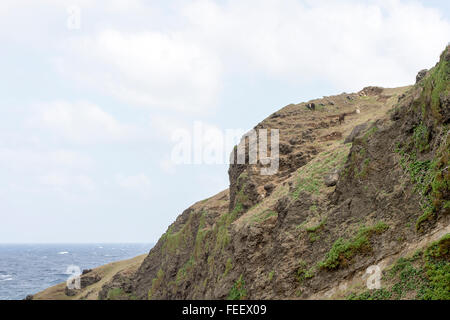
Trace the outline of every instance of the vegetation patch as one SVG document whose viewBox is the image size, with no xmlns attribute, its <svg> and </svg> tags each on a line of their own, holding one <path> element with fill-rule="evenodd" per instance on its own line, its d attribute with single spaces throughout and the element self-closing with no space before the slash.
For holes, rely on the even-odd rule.
<svg viewBox="0 0 450 320">
<path fill-rule="evenodd" d="M 296 276 L 299 283 L 302 283 L 304 280 L 312 278 L 315 276 L 315 272 L 314 267 L 308 268 L 306 262 L 305 262 L 302 260 L 300 260 L 299 263 L 299 267 L 298 267 Z"/>
<path fill-rule="evenodd" d="M 248 202 L 248 196 L 245 192 L 245 189 L 247 185 L 248 177 L 248 173 L 245 171 L 241 173 L 237 179 L 238 192 L 236 195 L 236 204 L 239 203 L 243 204 Z"/>
<path fill-rule="evenodd" d="M 353 151 L 350 155 L 350 159 L 348 167 L 345 168 L 344 175 L 347 176 L 350 172 L 354 178 L 359 179 L 363 179 L 367 177 L 369 172 L 371 160 L 370 156 L 367 153 L 366 147 L 363 145 L 359 145 L 360 148 L 358 152 Z M 372 127 L 375 128 L 377 127 Z"/>
<path fill-rule="evenodd" d="M 443 118 L 442 113 L 442 107 L 440 101 L 441 96 L 450 94 L 450 63 L 445 59 L 445 55 L 448 49 L 447 47 L 441 55 L 440 62 L 433 68 L 429 72 L 429 73 L 418 85 L 422 87 L 422 92 L 419 98 L 415 101 L 413 106 L 417 109 L 421 108 L 423 118 L 430 116 L 434 118 L 438 122 L 442 122 Z"/>
<path fill-rule="evenodd" d="M 235 221 L 239 214 L 243 212 L 243 208 L 242 203 L 238 202 L 233 210 L 230 212 L 223 214 L 220 218 L 216 223 L 213 229 L 213 232 L 216 236 L 216 240 L 214 250 L 214 254 L 220 253 L 230 242 L 229 227 L 233 221 Z"/>
<path fill-rule="evenodd" d="M 157 275 L 152 281 L 152 286 L 148 293 L 148 299 L 151 300 L 154 294 L 160 287 L 162 283 L 164 276 L 164 271 L 160 268 L 157 273 Z"/>
<path fill-rule="evenodd" d="M 189 260 L 178 270 L 176 277 L 176 284 L 178 285 L 185 279 L 187 274 L 194 268 L 195 264 L 195 260 L 193 256 L 191 256 Z"/>
<path fill-rule="evenodd" d="M 195 241 L 194 252 L 194 257 L 198 259 L 199 255 L 204 251 L 202 250 L 207 250 L 208 248 L 209 243 L 205 243 L 205 241 L 204 241 L 210 230 L 205 229 L 205 217 L 207 214 L 206 212 L 202 212 L 200 219 L 196 237 Z"/>
<path fill-rule="evenodd" d="M 377 126 L 373 126 L 368 130 L 366 131 L 362 138 L 364 144 L 367 144 L 368 141 L 371 136 L 378 131 L 378 127 Z"/>
<path fill-rule="evenodd" d="M 323 176 L 327 173 L 331 171 L 331 169 L 339 169 L 345 164 L 350 146 L 342 146 L 333 150 L 327 154 L 324 152 L 318 155 L 316 159 L 308 163 L 298 170 L 299 175 L 296 187 L 292 194 L 292 199 L 298 199 L 299 194 L 302 192 L 307 192 L 313 194 L 320 194 L 320 191 L 325 185 L 323 181 Z"/>
<path fill-rule="evenodd" d="M 230 258 L 228 258 L 226 262 L 224 274 L 223 272 L 222 277 L 223 278 L 228 275 L 228 274 L 232 269 L 233 265 L 232 264 L 232 259 Z"/>
<path fill-rule="evenodd" d="M 254 215 L 251 220 L 253 222 L 259 223 L 263 222 L 269 218 L 273 216 L 277 216 L 277 214 L 275 211 L 268 209 L 266 210 L 264 210 L 264 211 Z"/>
<path fill-rule="evenodd" d="M 135 295 L 130 293 L 126 293 L 122 288 L 113 288 L 108 291 L 107 298 L 105 299 L 110 300 L 137 300 L 136 296 Z"/>
<path fill-rule="evenodd" d="M 413 138 L 414 144 L 416 149 L 420 152 L 428 151 L 430 147 L 429 145 L 429 141 L 430 135 L 428 128 L 422 123 L 421 123 L 414 129 Z"/>
<path fill-rule="evenodd" d="M 238 279 L 234 284 L 231 289 L 227 298 L 229 300 L 241 300 L 246 298 L 247 294 L 247 292 L 245 288 L 245 282 L 243 279 L 243 275 L 241 275 Z"/>
<path fill-rule="evenodd" d="M 392 294 L 391 292 L 381 288 L 382 289 L 369 290 L 365 292 L 358 295 L 353 293 L 348 296 L 347 299 L 350 300 L 387 300 L 391 298 Z"/>
<path fill-rule="evenodd" d="M 173 225 L 170 226 L 168 230 L 160 239 L 164 242 L 162 248 L 163 251 L 171 253 L 175 253 L 180 247 L 183 248 L 187 245 L 192 234 L 192 221 L 195 214 L 193 211 L 189 216 L 188 220 L 181 228 L 178 232 L 173 232 Z"/>
<path fill-rule="evenodd" d="M 423 299 L 434 300 L 450 300 L 450 233 L 439 240 L 431 244 L 424 253 L 425 267 L 426 276 L 429 281 L 428 285 L 423 289 Z"/>
<path fill-rule="evenodd" d="M 319 233 L 323 230 L 326 223 L 326 218 L 323 218 L 320 223 L 312 227 L 308 228 L 306 228 L 306 232 L 308 233 L 310 242 L 314 242 L 320 239 L 320 237 Z"/>
<path fill-rule="evenodd" d="M 119 300 L 125 295 L 126 295 L 122 288 L 113 288 L 108 291 L 107 298 L 109 300 Z"/>
<path fill-rule="evenodd" d="M 379 222 L 372 227 L 362 227 L 352 239 L 348 240 L 341 238 L 337 239 L 323 261 L 319 262 L 318 266 L 321 268 L 331 270 L 336 269 L 341 266 L 345 266 L 349 264 L 353 257 L 358 254 L 371 251 L 371 247 L 370 238 L 374 235 L 383 233 L 388 229 L 388 225 L 383 222 Z"/>
<path fill-rule="evenodd" d="M 401 155 L 400 164 L 403 170 L 409 174 L 411 180 L 415 185 L 414 189 L 421 197 L 421 207 L 424 213 L 416 220 L 416 229 L 421 231 L 423 223 L 433 219 L 442 209 L 444 213 L 450 212 L 448 196 L 450 193 L 450 170 L 448 170 L 448 162 L 450 155 L 450 136 L 447 131 L 442 142 L 437 151 L 433 161 L 427 160 L 417 160 L 417 154 L 420 150 L 415 148 L 417 144 L 420 148 L 425 148 L 422 144 L 414 142 L 412 149 L 409 144 L 402 148 L 398 144 L 395 151 Z"/>
<path fill-rule="evenodd" d="M 386 271 L 383 271 L 383 280 L 391 283 L 388 287 L 372 290 L 368 290 L 360 294 L 351 293 L 347 298 L 354 300 L 362 300 L 411 299 L 436 300 L 450 300 L 450 233 L 439 240 L 431 244 L 424 252 L 419 251 L 410 258 L 400 258 L 393 267 Z"/>
<path fill-rule="evenodd" d="M 397 145 L 396 151 L 400 153 L 402 166 L 409 173 L 421 196 L 421 205 L 423 213 L 416 221 L 416 229 L 422 232 L 424 223 L 435 218 L 441 212 L 446 214 L 450 212 L 449 196 L 450 192 L 450 170 L 448 170 L 448 162 L 450 155 L 450 138 L 448 132 L 448 125 L 444 124 L 440 127 L 444 119 L 443 115 L 448 111 L 443 109 L 442 102 L 450 96 L 450 65 L 448 60 L 448 45 L 441 55 L 439 63 L 433 68 L 428 73 L 415 87 L 421 87 L 421 92 L 418 98 L 413 101 L 413 110 L 417 111 L 421 110 L 422 122 L 415 127 L 411 139 L 401 148 Z M 433 140 L 441 142 L 433 151 L 433 161 L 419 161 L 419 155 L 424 152 L 430 152 L 430 130 L 425 124 L 429 126 L 434 123 L 436 136 Z"/>
</svg>

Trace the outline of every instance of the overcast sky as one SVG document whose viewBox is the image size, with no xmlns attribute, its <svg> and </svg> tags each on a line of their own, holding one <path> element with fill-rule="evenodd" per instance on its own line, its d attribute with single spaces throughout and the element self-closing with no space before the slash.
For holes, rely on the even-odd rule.
<svg viewBox="0 0 450 320">
<path fill-rule="evenodd" d="M 173 148 L 172 132 L 180 127 L 190 131 L 196 120 L 211 128 L 248 130 L 273 112 L 288 104 L 344 92 L 356 92 L 368 85 L 391 87 L 413 84 L 417 70 L 433 67 L 450 38 L 449 1 L 207 1 L 185 1 L 1 0 L 0 5 L 0 242 L 155 242 L 168 226 L 185 208 L 228 187 L 227 164 L 174 165 L 169 159 Z M 80 10 L 79 25 L 72 7 Z"/>
</svg>

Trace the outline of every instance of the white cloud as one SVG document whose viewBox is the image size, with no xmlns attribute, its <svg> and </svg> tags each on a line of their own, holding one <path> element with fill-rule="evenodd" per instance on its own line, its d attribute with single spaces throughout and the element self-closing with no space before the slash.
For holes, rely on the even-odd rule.
<svg viewBox="0 0 450 320">
<path fill-rule="evenodd" d="M 86 155 L 78 152 L 64 149 L 48 150 L 31 149 L 18 147 L 16 148 L 0 148 L 0 165 L 4 183 L 8 185 L 8 191 L 16 190 L 18 194 L 39 193 L 56 192 L 62 196 L 72 198 L 78 194 L 84 194 L 95 190 L 95 184 L 92 178 L 85 173 L 91 170 L 94 164 L 93 159 Z"/>
<path fill-rule="evenodd" d="M 79 80 L 80 82 L 101 90 L 128 103 L 147 106 L 153 108 L 159 108 L 193 113 L 202 112 L 214 106 L 217 96 L 221 71 L 220 61 L 203 46 L 186 39 L 182 33 L 176 32 L 167 33 L 150 31 L 134 33 L 129 33 L 111 29 L 106 29 L 94 35 L 72 38 L 68 46 L 67 54 L 56 61 L 60 71 Z"/>
<path fill-rule="evenodd" d="M 169 156 L 165 156 L 159 163 L 161 170 L 167 174 L 174 175 L 176 172 L 176 164 L 171 160 Z"/>
<path fill-rule="evenodd" d="M 170 140 L 172 135 L 174 131 L 181 130 L 189 130 L 189 124 L 187 120 L 182 118 L 176 117 L 176 115 L 159 115 L 155 114 L 150 117 L 149 123 L 150 127 L 154 130 L 154 133 L 158 135 L 160 138 L 164 138 L 166 140 Z"/>
<path fill-rule="evenodd" d="M 42 185 L 61 190 L 72 189 L 79 189 L 90 192 L 95 189 L 95 184 L 89 176 L 85 175 L 75 175 L 59 172 L 52 172 L 47 174 L 39 176 L 39 181 Z"/>
<path fill-rule="evenodd" d="M 115 179 L 116 183 L 122 188 L 135 190 L 144 191 L 150 187 L 151 183 L 150 184 L 150 179 L 144 173 L 140 173 L 135 175 L 130 175 L 116 174 Z"/>
<path fill-rule="evenodd" d="M 179 20 L 179 24 L 146 24 L 140 29 L 135 26 L 132 32 L 116 22 L 96 25 L 95 31 L 72 36 L 60 46 L 55 62 L 61 72 L 83 84 L 104 92 L 130 104 L 190 113 L 203 113 L 213 109 L 219 97 L 226 75 L 237 77 L 253 74 L 290 83 L 319 81 L 333 83 L 337 88 L 355 91 L 366 85 L 400 86 L 413 82 L 415 74 L 420 68 L 431 67 L 450 36 L 450 25 L 435 9 L 427 8 L 417 2 L 391 0 L 365 2 L 351 1 L 277 1 L 273 0 L 220 2 L 207 0 L 198 0 L 178 6 L 171 11 L 172 20 Z M 128 12 L 155 14 L 153 9 L 136 0 Z M 122 6 L 119 2 L 107 7 L 112 11 Z"/>
<path fill-rule="evenodd" d="M 72 142 L 79 143 L 88 143 L 118 141 L 124 141 L 138 135 L 138 129 L 132 126 L 120 123 L 111 115 L 103 110 L 97 105 L 87 102 L 79 102 L 71 103 L 63 101 L 54 101 L 56 102 L 43 103 L 36 105 L 34 109 L 35 113 L 28 121 L 28 125 L 49 130 L 57 135 Z"/>
<path fill-rule="evenodd" d="M 377 1 L 363 3 L 355 1 L 309 1 L 305 2 L 264 0 L 255 5 L 253 1 L 228 1 L 224 3 L 201 0 L 188 5 L 184 13 L 194 27 L 189 31 L 200 41 L 210 44 L 219 55 L 227 68 L 243 72 L 250 71 L 266 73 L 271 76 L 290 81 L 329 81 L 339 86 L 356 90 L 364 85 L 373 84 L 392 86 L 408 84 L 414 81 L 414 75 L 420 68 L 432 66 L 449 39 L 450 33 L 450 24 L 442 18 L 437 10 L 426 8 L 417 2 Z"/>
<path fill-rule="evenodd" d="M 0 148 L 0 163 L 3 168 L 7 168 L 22 172 L 37 172 L 51 168 L 65 168 L 78 170 L 82 169 L 83 170 L 91 168 L 93 164 L 93 159 L 86 155 L 81 153 L 69 150 L 63 149 L 49 150 L 51 151 L 34 150 L 26 148 Z"/>
</svg>

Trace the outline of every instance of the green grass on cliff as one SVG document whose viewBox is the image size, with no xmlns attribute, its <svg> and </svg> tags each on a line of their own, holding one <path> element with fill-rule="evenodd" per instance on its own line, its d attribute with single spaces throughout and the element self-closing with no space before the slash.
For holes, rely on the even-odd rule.
<svg viewBox="0 0 450 320">
<path fill-rule="evenodd" d="M 448 161 L 450 157 L 450 136 L 447 130 L 443 140 L 437 150 L 432 160 L 418 160 L 418 155 L 422 152 L 419 150 L 428 150 L 428 144 L 413 141 L 403 147 L 397 146 L 396 152 L 400 154 L 400 165 L 404 171 L 408 173 L 415 186 L 414 190 L 421 196 L 422 202 L 421 204 L 423 213 L 416 221 L 416 229 L 422 232 L 422 227 L 425 222 L 431 220 L 443 209 L 444 212 L 449 212 L 449 201 L 446 195 L 450 193 L 450 171 L 444 169 L 448 167 Z M 418 130 L 423 131 L 423 129 Z"/>
<path fill-rule="evenodd" d="M 157 273 L 156 277 L 152 280 L 152 284 L 151 288 L 148 293 L 148 299 L 151 300 L 153 296 L 157 291 L 160 287 L 163 281 L 165 273 L 164 272 L 161 268 L 160 268 Z"/>
<path fill-rule="evenodd" d="M 241 275 L 234 284 L 231 289 L 227 298 L 229 300 L 240 300 L 245 299 L 247 295 L 247 291 L 245 288 L 245 282 L 243 278 L 243 275 Z"/>
<path fill-rule="evenodd" d="M 447 47 L 441 55 L 440 62 L 433 68 L 429 72 L 429 73 L 418 85 L 422 87 L 422 92 L 419 98 L 414 103 L 415 108 L 421 108 L 422 116 L 425 118 L 429 116 L 433 117 L 438 122 L 442 122 L 442 107 L 440 101 L 441 95 L 450 95 L 450 64 L 445 57 L 448 49 Z"/>
<path fill-rule="evenodd" d="M 341 266 L 349 264 L 353 257 L 360 253 L 370 252 L 371 248 L 370 239 L 373 235 L 382 233 L 388 229 L 388 225 L 383 222 L 379 222 L 373 226 L 360 228 L 356 235 L 348 241 L 342 238 L 337 239 L 323 261 L 319 262 L 318 266 L 321 268 L 331 270 L 336 269 Z"/>
<path fill-rule="evenodd" d="M 421 122 L 415 126 L 412 137 L 405 141 L 401 141 L 402 146 L 397 145 L 396 150 L 401 156 L 400 165 L 409 174 L 412 181 L 416 185 L 415 189 L 421 196 L 422 215 L 416 220 L 416 229 L 421 232 L 425 223 L 434 219 L 441 212 L 450 213 L 450 204 L 448 197 L 450 190 L 450 171 L 446 170 L 450 156 L 450 137 L 448 131 L 448 125 L 442 125 L 446 111 L 442 103 L 450 94 L 450 64 L 448 60 L 448 46 L 441 55 L 439 63 L 431 69 L 426 77 L 416 84 L 415 88 L 421 90 L 419 96 L 413 102 L 413 111 L 421 117 Z M 425 153 L 433 152 L 431 160 L 423 160 Z M 432 151 L 430 139 L 433 138 L 435 144 Z"/>
<path fill-rule="evenodd" d="M 340 169 L 346 161 L 350 146 L 346 145 L 343 145 L 329 152 L 329 151 L 320 153 L 317 157 L 298 170 L 299 175 L 296 187 L 292 194 L 292 199 L 298 199 L 301 192 L 306 192 L 314 194 L 319 194 L 321 189 L 325 187 L 323 176 L 334 169 Z"/>
<path fill-rule="evenodd" d="M 318 224 L 308 228 L 306 228 L 306 231 L 308 234 L 310 242 L 314 242 L 320 239 L 320 237 L 319 233 L 324 229 L 326 222 L 326 218 L 323 218 Z"/>
<path fill-rule="evenodd" d="M 306 262 L 300 259 L 299 264 L 297 271 L 297 280 L 299 283 L 303 283 L 303 281 L 314 277 L 315 275 L 315 271 L 314 267 L 308 268 Z"/>
<path fill-rule="evenodd" d="M 232 211 L 228 213 L 224 213 L 220 218 L 215 225 L 212 233 L 216 235 L 216 239 L 214 248 L 213 253 L 216 254 L 220 254 L 230 241 L 229 227 L 233 221 L 235 221 L 238 216 L 243 210 L 242 204 L 238 202 L 235 207 Z"/>
<path fill-rule="evenodd" d="M 410 258 L 401 258 L 389 269 L 383 272 L 384 275 L 382 281 L 389 284 L 384 288 L 365 291 L 359 294 L 352 293 L 347 298 L 353 300 L 382 300 L 393 299 L 391 300 L 406 299 L 439 300 L 450 300 L 450 234 L 447 234 L 439 240 L 434 242 L 424 251 L 419 251 Z"/>
</svg>

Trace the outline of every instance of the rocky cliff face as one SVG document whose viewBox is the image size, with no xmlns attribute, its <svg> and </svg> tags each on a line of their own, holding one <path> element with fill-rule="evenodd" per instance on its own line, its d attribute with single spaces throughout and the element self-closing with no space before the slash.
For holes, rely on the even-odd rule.
<svg viewBox="0 0 450 320">
<path fill-rule="evenodd" d="M 414 86 L 390 89 L 375 87 L 365 88 L 357 93 L 325 97 L 304 103 L 288 105 L 270 116 L 254 128 L 280 129 L 280 169 L 276 175 L 264 176 L 260 174 L 260 165 L 232 164 L 229 170 L 230 188 L 185 210 L 169 228 L 149 254 L 136 273 L 126 276 L 119 274 L 103 287 L 100 298 L 107 298 L 110 291 L 120 289 L 126 297 L 136 297 L 140 299 L 248 299 L 379 298 L 449 298 L 449 237 L 450 185 L 448 161 L 449 157 L 450 81 L 450 47 L 447 47 L 434 68 L 420 74 Z M 382 289 L 367 291 L 365 270 L 375 264 L 383 272 Z M 405 284 L 405 277 L 414 282 Z M 409 272 L 408 276 L 400 276 L 403 272 Z"/>
</svg>

